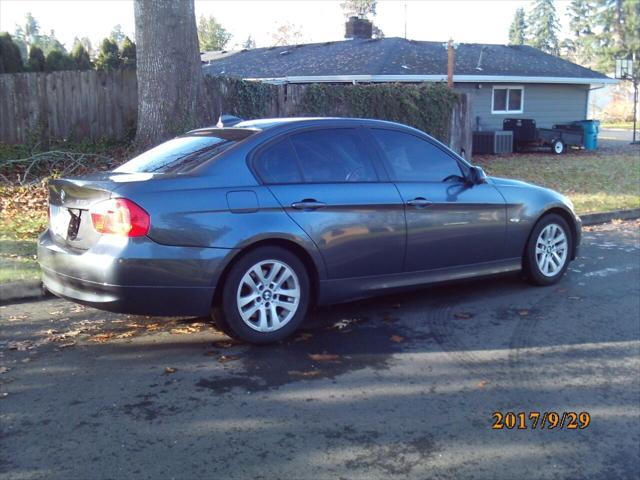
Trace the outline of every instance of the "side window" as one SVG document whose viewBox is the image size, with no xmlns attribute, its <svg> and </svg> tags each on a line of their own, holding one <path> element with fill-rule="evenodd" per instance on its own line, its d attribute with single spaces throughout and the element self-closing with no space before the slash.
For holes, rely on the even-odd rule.
<svg viewBox="0 0 640 480">
<path fill-rule="evenodd" d="M 283 183 L 302 183 L 302 179 L 295 154 L 288 138 L 287 138 L 269 146 L 260 153 L 254 165 L 261 179 L 266 183 L 272 184 Z"/>
<path fill-rule="evenodd" d="M 355 129 L 324 129 L 304 132 L 292 135 L 291 140 L 297 153 L 304 181 L 310 183 L 361 182 L 369 182 L 378 180 L 373 164 L 368 155 L 367 149 L 358 133 Z"/>
<path fill-rule="evenodd" d="M 390 175 L 394 181 L 406 181 L 439 182 L 452 175 L 461 176 L 460 167 L 455 159 L 437 146 L 416 136 L 398 131 L 375 129 L 370 129 L 372 134 L 383 152 L 390 170 Z"/>
</svg>

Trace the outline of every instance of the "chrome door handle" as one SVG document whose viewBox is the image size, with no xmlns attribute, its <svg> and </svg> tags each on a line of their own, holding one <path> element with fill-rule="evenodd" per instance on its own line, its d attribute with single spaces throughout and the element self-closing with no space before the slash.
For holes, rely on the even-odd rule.
<svg viewBox="0 0 640 480">
<path fill-rule="evenodd" d="M 292 208 L 300 210 L 314 210 L 325 207 L 326 205 L 325 203 L 321 202 L 311 199 L 304 199 L 304 200 L 297 202 L 292 203 L 291 206 Z"/>
<path fill-rule="evenodd" d="M 418 197 L 405 203 L 409 206 L 412 206 L 421 208 L 422 207 L 426 207 L 432 204 L 432 202 L 422 197 Z"/>
</svg>

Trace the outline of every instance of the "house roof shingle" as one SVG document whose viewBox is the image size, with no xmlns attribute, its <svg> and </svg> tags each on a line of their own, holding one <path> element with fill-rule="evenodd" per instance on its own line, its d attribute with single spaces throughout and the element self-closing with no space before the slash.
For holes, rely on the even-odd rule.
<svg viewBox="0 0 640 480">
<path fill-rule="evenodd" d="M 269 79 L 289 77 L 310 77 L 367 75 L 373 76 L 447 75 L 447 51 L 443 42 L 417 41 L 394 37 L 379 39 L 358 39 L 332 42 L 243 50 L 235 53 L 227 52 L 222 55 L 204 54 L 203 59 L 209 61 L 203 68 L 207 74 L 257 79 Z M 553 77 L 592 80 L 596 83 L 610 78 L 600 73 L 545 53 L 533 47 L 462 43 L 457 46 L 455 58 L 455 76 Z"/>
</svg>

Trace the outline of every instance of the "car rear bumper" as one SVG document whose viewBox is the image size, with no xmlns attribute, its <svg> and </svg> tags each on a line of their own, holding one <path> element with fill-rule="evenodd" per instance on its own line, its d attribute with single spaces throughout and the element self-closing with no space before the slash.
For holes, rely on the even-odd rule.
<svg viewBox="0 0 640 480">
<path fill-rule="evenodd" d="M 206 315 L 210 310 L 216 283 L 224 266 L 234 251 L 230 249 L 167 246 L 158 244 L 147 238 L 123 238 L 112 236 L 104 236 L 88 251 L 76 251 L 57 245 L 47 230 L 38 241 L 38 259 L 42 270 L 44 286 L 55 295 L 83 304 L 109 311 L 120 313 L 169 316 L 178 315 Z"/>
</svg>

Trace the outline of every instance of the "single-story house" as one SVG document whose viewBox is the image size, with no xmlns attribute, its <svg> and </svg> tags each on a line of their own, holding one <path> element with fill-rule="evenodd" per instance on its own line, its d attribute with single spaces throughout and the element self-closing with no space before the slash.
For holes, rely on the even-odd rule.
<svg viewBox="0 0 640 480">
<path fill-rule="evenodd" d="M 469 94 L 473 130 L 501 130 L 504 118 L 533 118 L 538 126 L 550 128 L 554 124 L 586 119 L 590 90 L 618 81 L 603 74 L 548 54 L 529 46 L 461 43 L 456 46 L 453 73 L 454 89 Z M 232 52 L 210 52 L 202 55 L 204 73 L 216 76 L 228 76 L 276 84 L 364 82 L 446 82 L 448 74 L 448 52 L 447 43 L 409 40 L 402 38 L 371 38 L 371 29 L 354 28 L 350 23 L 361 21 L 353 18 L 347 22 L 347 40 L 342 41 L 251 49 Z"/>
</svg>

